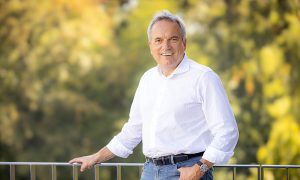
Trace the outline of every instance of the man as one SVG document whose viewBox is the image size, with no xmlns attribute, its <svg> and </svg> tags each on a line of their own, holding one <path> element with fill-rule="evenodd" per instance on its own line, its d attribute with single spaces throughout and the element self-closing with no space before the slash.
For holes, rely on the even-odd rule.
<svg viewBox="0 0 300 180">
<path fill-rule="evenodd" d="M 131 154 L 133 149 L 142 141 L 143 143 L 143 152 L 146 157 L 146 161 L 141 179 L 144 180 L 163 179 L 170 180 L 174 179 L 187 180 L 212 179 L 212 168 L 215 163 L 226 163 L 232 155 L 238 139 L 238 131 L 235 119 L 231 109 L 225 92 L 221 82 L 217 75 L 209 68 L 199 64 L 189 59 L 185 53 L 186 47 L 186 33 L 185 28 L 180 18 L 166 11 L 163 11 L 155 15 L 148 27 L 148 39 L 151 53 L 158 65 L 148 71 L 142 76 L 131 107 L 129 120 L 124 126 L 119 134 L 112 139 L 107 146 L 94 154 L 73 159 L 69 163 L 82 163 L 81 167 L 81 171 L 91 167 L 96 163 L 100 163 L 117 156 L 126 158 Z"/>
</svg>

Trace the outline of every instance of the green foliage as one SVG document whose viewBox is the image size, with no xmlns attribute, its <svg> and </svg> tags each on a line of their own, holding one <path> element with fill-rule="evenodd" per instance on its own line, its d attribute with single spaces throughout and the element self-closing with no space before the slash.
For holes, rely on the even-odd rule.
<svg viewBox="0 0 300 180">
<path fill-rule="evenodd" d="M 194 0 L 156 0 L 150 1 L 146 0 L 132 1 L 124 0 L 102 1 L 87 0 L 71 1 L 63 0 L 43 1 L 0 0 L 0 161 L 66 161 L 75 156 L 93 153 L 107 143 L 120 129 L 127 120 L 131 101 L 139 79 L 144 71 L 155 64 L 149 52 L 146 30 L 149 22 L 155 12 L 166 9 L 181 16 L 186 21 L 188 38 L 187 53 L 189 57 L 213 68 L 220 76 L 228 93 L 240 129 L 240 139 L 232 163 L 300 164 L 299 130 L 300 82 L 299 72 L 300 66 L 300 2 L 296 0 L 285 1 L 275 0 L 238 0 L 234 1 L 226 0 L 202 1 Z M 113 162 L 144 162 L 140 145 L 129 159 L 115 158 Z M 115 169 L 102 168 L 101 175 L 103 179 L 115 179 Z M 276 171 L 266 171 L 267 179 L 282 179 L 283 173 Z M 238 177 L 253 179 L 258 175 L 251 171 L 241 171 Z M 138 179 L 136 170 L 124 171 L 125 179 Z M 216 176 L 220 177 L 231 174 L 223 171 L 216 171 Z M 71 173 L 64 171 L 58 175 L 64 178 Z M 0 168 L 0 179 L 6 177 Z M 296 173 L 291 172 L 292 178 L 299 178 Z M 20 177 L 28 172 L 20 170 Z M 91 173 L 85 173 L 83 177 L 91 177 Z"/>
</svg>

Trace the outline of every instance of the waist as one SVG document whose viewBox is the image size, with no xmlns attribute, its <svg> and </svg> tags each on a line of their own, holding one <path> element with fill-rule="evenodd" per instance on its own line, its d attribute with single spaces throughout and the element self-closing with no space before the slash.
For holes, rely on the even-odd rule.
<svg viewBox="0 0 300 180">
<path fill-rule="evenodd" d="M 185 154 L 171 155 L 165 156 L 154 158 L 146 157 L 147 160 L 158 166 L 174 164 L 188 160 L 192 158 L 197 157 L 203 156 L 204 152 L 198 152 L 200 153 L 190 154 Z"/>
</svg>

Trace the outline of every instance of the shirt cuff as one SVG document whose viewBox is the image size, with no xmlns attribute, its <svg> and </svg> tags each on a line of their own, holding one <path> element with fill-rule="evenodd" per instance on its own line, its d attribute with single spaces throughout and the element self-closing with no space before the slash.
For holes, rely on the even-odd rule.
<svg viewBox="0 0 300 180">
<path fill-rule="evenodd" d="M 233 155 L 234 153 L 233 151 L 229 152 L 224 152 L 210 146 L 206 149 L 206 150 L 202 158 L 207 160 L 215 164 L 226 164 Z"/>
<path fill-rule="evenodd" d="M 113 154 L 119 157 L 126 158 L 131 154 L 133 153 L 133 151 L 127 148 L 118 140 L 116 136 L 105 146 L 113 153 Z"/>
</svg>

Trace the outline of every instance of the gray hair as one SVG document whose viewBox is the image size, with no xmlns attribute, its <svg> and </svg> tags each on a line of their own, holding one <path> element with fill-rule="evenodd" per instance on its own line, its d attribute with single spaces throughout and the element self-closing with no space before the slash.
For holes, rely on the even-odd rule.
<svg viewBox="0 0 300 180">
<path fill-rule="evenodd" d="M 149 24 L 149 25 L 147 30 L 148 40 L 150 40 L 150 34 L 155 23 L 162 20 L 166 20 L 168 21 L 175 22 L 177 23 L 179 27 L 181 32 L 182 38 L 185 42 L 186 38 L 186 33 L 185 26 L 182 19 L 179 17 L 175 15 L 166 10 L 162 10 L 164 11 L 159 12 L 153 16 L 153 18 Z"/>
</svg>

